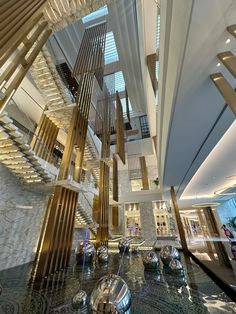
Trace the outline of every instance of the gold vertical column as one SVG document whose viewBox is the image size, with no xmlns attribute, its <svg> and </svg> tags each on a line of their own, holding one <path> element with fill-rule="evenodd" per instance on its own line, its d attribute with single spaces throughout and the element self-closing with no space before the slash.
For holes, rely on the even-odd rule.
<svg viewBox="0 0 236 314">
<path fill-rule="evenodd" d="M 142 157 L 139 157 L 140 166 L 141 170 L 142 180 L 143 190 L 149 190 L 148 172 L 147 170 L 145 156 L 140 156 Z"/>
<path fill-rule="evenodd" d="M 125 163 L 125 152 L 124 133 L 124 129 L 123 112 L 121 103 L 120 99 L 119 94 L 120 93 L 116 92 L 116 152 L 119 156 L 124 165 Z"/>
<path fill-rule="evenodd" d="M 178 205 L 176 197 L 176 195 L 173 185 L 171 188 L 171 196 L 174 209 L 176 220 L 179 232 L 181 243 L 184 254 L 187 254 L 188 256 L 188 248 L 187 243 L 183 226 L 179 211 Z"/>
<path fill-rule="evenodd" d="M 112 206 L 112 222 L 113 226 L 118 227 L 119 223 L 119 207 L 117 206 Z"/>
<path fill-rule="evenodd" d="M 210 236 L 214 238 L 218 238 L 219 239 L 218 241 L 214 239 L 213 240 L 213 244 L 217 253 L 220 264 L 221 264 L 227 267 L 232 268 L 230 263 L 229 258 L 227 254 L 224 246 L 220 239 L 220 234 L 218 230 L 216 221 L 211 207 L 205 207 L 203 212 L 204 212 L 206 219 L 209 232 L 210 232 Z"/>
<path fill-rule="evenodd" d="M 118 202 L 119 198 L 118 183 L 118 165 L 117 160 L 115 154 L 113 154 L 113 179 L 112 177 L 113 183 L 113 200 L 117 202 Z"/>
<path fill-rule="evenodd" d="M 100 161 L 100 173 L 99 194 L 99 205 L 100 213 L 99 226 L 97 232 L 97 237 L 96 241 L 97 245 L 108 245 L 109 225 L 109 221 L 108 217 L 109 213 L 109 167 L 104 161 Z"/>
</svg>

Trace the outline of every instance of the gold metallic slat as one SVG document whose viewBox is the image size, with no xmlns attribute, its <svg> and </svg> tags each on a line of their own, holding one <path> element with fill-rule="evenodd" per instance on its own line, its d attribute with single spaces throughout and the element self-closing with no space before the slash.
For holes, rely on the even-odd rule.
<svg viewBox="0 0 236 314">
<path fill-rule="evenodd" d="M 52 235 L 54 232 L 55 226 L 57 222 L 57 217 L 58 207 L 60 203 L 61 194 L 62 192 L 62 188 L 57 186 L 54 190 L 54 194 L 52 202 L 48 220 L 47 225 L 45 228 L 45 232 L 43 241 L 42 242 L 40 254 L 36 272 L 36 277 L 43 277 L 47 274 L 48 266 L 48 258 L 50 254 L 51 248 Z"/>
<path fill-rule="evenodd" d="M 125 163 L 125 152 L 124 133 L 124 129 L 123 112 L 121 103 L 120 99 L 119 94 L 120 93 L 116 92 L 116 152 L 119 156 L 124 165 Z"/>
<path fill-rule="evenodd" d="M 236 38 L 236 24 L 232 25 L 227 27 L 227 31 L 233 36 Z"/>
<path fill-rule="evenodd" d="M 0 101 L 0 113 L 2 112 L 14 93 L 21 83 L 26 74 L 31 66 L 36 57 L 50 35 L 51 34 L 51 30 L 46 30 L 34 48 L 30 55 L 27 59 L 27 66 L 26 66 L 18 72 L 9 86 L 4 96 Z"/>
<path fill-rule="evenodd" d="M 71 162 L 72 154 L 74 147 L 75 140 L 76 134 L 76 129 L 78 118 L 78 108 L 76 107 L 74 107 L 72 114 L 72 116 L 69 130 L 67 136 L 66 144 L 65 147 L 61 163 L 60 170 L 58 177 L 58 180 L 66 180 L 69 174 L 69 170 Z"/>
<path fill-rule="evenodd" d="M 183 226 L 179 211 L 178 202 L 177 204 L 176 194 L 174 188 L 175 187 L 171 187 L 170 193 L 171 191 L 171 197 L 175 214 L 175 216 L 177 224 L 180 237 L 180 239 L 182 247 L 184 254 L 188 255 L 188 248 L 187 243 Z"/>
<path fill-rule="evenodd" d="M 3 65 L 8 59 L 20 44 L 26 37 L 32 28 L 32 25 L 37 25 L 40 20 L 43 16 L 42 14 L 37 14 L 36 16 L 32 16 L 28 21 L 28 23 L 24 25 L 25 26 L 21 28 L 20 33 L 19 32 L 16 32 L 15 36 L 13 36 L 7 41 L 8 49 L 5 45 L 5 52 L 1 52 L 0 55 L 0 69 Z"/>
<path fill-rule="evenodd" d="M 60 247 L 60 236 L 62 232 L 64 224 L 63 218 L 63 214 L 66 209 L 65 207 L 68 196 L 69 195 L 71 191 L 65 188 L 62 188 L 61 195 L 60 204 L 59 202 L 58 208 L 57 223 L 55 227 L 54 232 L 52 235 L 51 241 L 51 245 L 52 249 L 49 256 L 49 260 L 47 273 L 50 274 L 55 272 L 55 270 L 58 270 L 58 266 L 56 262 L 57 260 L 57 254 L 59 253 Z"/>
<path fill-rule="evenodd" d="M 235 91 L 221 73 L 215 73 L 210 76 L 213 82 L 221 94 L 224 99 L 226 103 L 231 109 L 236 116 L 236 93 Z"/>
<path fill-rule="evenodd" d="M 2 19 L 0 23 L 0 35 L 2 36 L 4 32 L 6 32 L 22 18 L 25 14 L 30 9 L 29 4 L 33 3 L 31 2 L 35 2 L 38 0 L 32 0 L 34 1 L 28 0 L 24 0 L 26 1 L 19 0 L 19 2 L 15 6 L 10 8 L 10 10 L 8 10 L 2 14 L 0 14 L 4 16 L 1 16 Z"/>
<path fill-rule="evenodd" d="M 154 91 L 155 95 L 158 87 L 158 85 L 156 77 L 156 67 L 157 55 L 155 52 L 154 54 L 148 55 L 147 58 L 147 65 L 149 72 L 149 73 Z"/>
<path fill-rule="evenodd" d="M 65 205 L 64 207 L 62 221 L 63 219 L 63 224 L 61 229 L 61 233 L 59 239 L 59 244 L 60 242 L 58 253 L 57 251 L 56 259 L 55 264 L 56 262 L 56 268 L 58 269 L 62 269 L 63 267 L 63 257 L 65 253 L 66 247 L 66 237 L 68 225 L 69 215 L 69 211 L 72 198 L 72 194 L 70 190 L 67 190 L 67 196 L 65 201 Z"/>
<path fill-rule="evenodd" d="M 69 262 L 70 258 L 71 248 L 73 237 L 74 226 L 76 210 L 78 199 L 78 193 L 77 193 L 73 191 L 72 190 L 73 194 L 73 200 L 71 208 L 71 215 L 69 229 L 68 235 L 67 248 L 66 252 L 65 259 L 66 266 L 69 266 Z"/>
<path fill-rule="evenodd" d="M 39 8 L 43 6 L 42 5 L 45 1 L 46 0 L 41 0 L 35 5 L 34 3 L 30 5 L 29 6 L 30 10 L 22 17 L 20 14 L 15 20 L 13 25 L 10 29 L 10 25 L 7 26 L 7 28 L 4 28 L 4 33 L 0 39 L 0 57 L 2 54 L 2 48 L 6 45 L 7 41 L 11 38 L 12 34 L 14 36 L 15 33 L 24 26 L 25 23 L 27 23 L 29 18 L 35 14 L 37 14 L 41 11 L 38 11 Z M 16 20 L 20 20 L 18 24 Z"/>
<path fill-rule="evenodd" d="M 145 156 L 140 156 L 142 157 L 139 157 L 140 166 L 141 170 L 142 180 L 143 190 L 149 190 L 149 186 L 148 175 L 146 164 Z"/>
<path fill-rule="evenodd" d="M 236 79 L 236 57 L 232 52 L 228 51 L 227 52 L 219 53 L 217 56 L 218 58 L 225 66 L 231 73 Z"/>
<path fill-rule="evenodd" d="M 106 22 L 86 29 L 80 46 L 75 64 L 72 74 L 73 77 L 84 73 L 93 72 L 103 67 L 103 56 L 101 51 L 104 51 L 105 45 L 105 41 L 104 39 L 106 35 Z M 87 54 L 88 57 L 84 56 Z"/>
<path fill-rule="evenodd" d="M 0 86 L 4 80 L 5 81 L 9 80 L 12 75 L 25 57 L 29 50 L 38 38 L 39 36 L 46 27 L 48 23 L 44 22 L 37 27 L 37 29 L 31 37 L 29 42 L 30 42 L 29 46 L 25 47 L 22 48 L 18 53 L 11 61 L 11 62 L 1 75 L 0 78 Z"/>
<path fill-rule="evenodd" d="M 99 196 L 94 194 L 93 201 L 93 220 L 97 223 L 99 223 Z"/>
<path fill-rule="evenodd" d="M 74 196 L 75 198 L 73 191 L 70 191 L 69 200 L 67 210 L 66 218 L 65 223 L 65 227 L 63 241 L 62 250 L 62 254 L 60 258 L 60 268 L 65 268 L 67 265 L 67 259 L 68 243 L 71 225 L 71 223 L 73 212 L 72 210 L 74 202 Z"/>
<path fill-rule="evenodd" d="M 117 206 L 112 206 L 112 222 L 113 226 L 118 227 L 119 225 L 119 207 Z"/>
<path fill-rule="evenodd" d="M 113 156 L 113 200 L 118 202 L 118 167 L 117 160 L 114 153 Z"/>
</svg>

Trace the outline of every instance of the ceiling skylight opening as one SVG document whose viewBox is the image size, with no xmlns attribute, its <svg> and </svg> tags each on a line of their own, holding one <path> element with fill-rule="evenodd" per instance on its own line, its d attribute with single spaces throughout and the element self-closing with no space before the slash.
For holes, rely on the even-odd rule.
<svg viewBox="0 0 236 314">
<path fill-rule="evenodd" d="M 123 75 L 123 72 L 121 71 L 117 72 L 115 74 L 115 91 L 121 92 L 125 90 L 125 83 Z"/>
<path fill-rule="evenodd" d="M 105 82 L 110 93 L 114 94 L 116 91 L 120 92 L 124 92 L 125 90 L 125 83 L 122 71 L 119 71 L 105 76 L 104 79 Z"/>
<path fill-rule="evenodd" d="M 157 15 L 156 28 L 156 48 L 159 49 L 160 47 L 160 14 Z"/>
<path fill-rule="evenodd" d="M 123 112 L 124 113 L 126 113 L 127 112 L 126 107 L 126 98 L 122 98 L 121 101 Z M 131 113 L 132 111 L 132 107 L 129 99 L 129 109 Z"/>
<path fill-rule="evenodd" d="M 84 24 L 95 20 L 101 17 L 108 15 L 108 9 L 106 5 L 93 12 L 83 17 L 82 20 Z"/>
<path fill-rule="evenodd" d="M 105 64 L 109 64 L 115 62 L 119 60 L 118 54 L 116 46 L 114 37 L 113 32 L 108 32 L 106 35 L 105 52 Z"/>
</svg>

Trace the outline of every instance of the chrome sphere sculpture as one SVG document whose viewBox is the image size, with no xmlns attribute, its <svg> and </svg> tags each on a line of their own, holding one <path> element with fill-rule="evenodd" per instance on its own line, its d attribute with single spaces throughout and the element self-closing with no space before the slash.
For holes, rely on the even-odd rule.
<svg viewBox="0 0 236 314">
<path fill-rule="evenodd" d="M 82 263 L 83 263 L 83 259 L 85 258 L 85 263 L 91 263 L 93 260 L 95 254 L 95 250 L 94 245 L 90 242 L 85 243 L 85 241 L 80 243 L 78 249 L 77 247 L 76 258 L 77 262 Z"/>
<path fill-rule="evenodd" d="M 92 313 L 128 313 L 131 303 L 131 294 L 129 289 L 126 283 L 121 277 L 117 275 L 112 274 L 103 277 L 96 283 L 95 287 L 92 292 L 90 299 L 90 304 Z"/>
<path fill-rule="evenodd" d="M 151 251 L 147 253 L 146 253 L 143 259 L 143 263 L 145 270 L 157 270 L 159 267 L 159 261 L 158 257 L 156 253 L 152 251 Z"/>
<path fill-rule="evenodd" d="M 172 259 L 169 264 L 169 267 L 170 271 L 179 275 L 183 275 L 184 273 L 183 265 L 182 264 L 179 260 L 175 259 Z"/>
<path fill-rule="evenodd" d="M 72 307 L 75 309 L 81 309 L 85 307 L 86 305 L 87 307 L 88 301 L 88 297 L 86 292 L 82 290 L 81 290 L 73 297 L 72 302 Z"/>
<path fill-rule="evenodd" d="M 130 241 L 128 239 L 124 238 L 125 239 L 121 239 L 119 242 L 118 246 L 120 253 L 124 252 L 128 253 L 130 248 Z"/>
<path fill-rule="evenodd" d="M 103 253 L 108 253 L 108 248 L 104 245 L 100 246 L 99 246 L 97 250 L 97 256 L 98 256 Z"/>
<path fill-rule="evenodd" d="M 109 257 L 108 252 L 104 252 L 98 255 L 98 261 L 104 263 L 108 262 Z"/>
<path fill-rule="evenodd" d="M 170 261 L 173 259 L 180 259 L 180 255 L 177 249 L 174 247 L 170 245 L 165 245 L 167 246 L 162 247 L 160 251 L 160 256 L 161 260 L 165 266 L 169 266 Z"/>
</svg>

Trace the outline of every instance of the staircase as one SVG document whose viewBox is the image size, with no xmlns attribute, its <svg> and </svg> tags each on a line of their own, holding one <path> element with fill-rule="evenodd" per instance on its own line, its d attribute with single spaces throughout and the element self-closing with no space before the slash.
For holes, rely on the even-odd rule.
<svg viewBox="0 0 236 314">
<path fill-rule="evenodd" d="M 43 182 L 46 183 L 52 181 L 52 176 L 44 168 L 41 164 L 40 161 L 27 143 L 19 129 L 14 125 L 13 121 L 5 111 L 0 116 L 0 162 L 3 164 L 15 175 L 24 183 L 30 184 L 35 183 L 39 183 Z"/>
<path fill-rule="evenodd" d="M 84 205 L 78 204 L 78 206 L 76 212 L 76 223 L 83 226 L 83 228 L 86 224 L 95 237 L 96 237 L 97 231 L 97 224 L 94 223 L 93 220 L 92 216 L 87 212 L 83 206 Z"/>
</svg>

